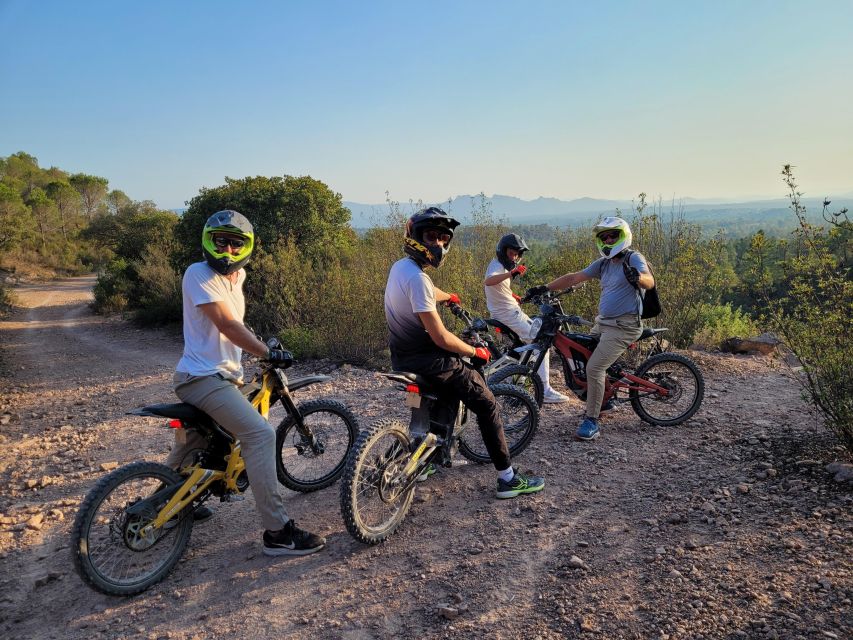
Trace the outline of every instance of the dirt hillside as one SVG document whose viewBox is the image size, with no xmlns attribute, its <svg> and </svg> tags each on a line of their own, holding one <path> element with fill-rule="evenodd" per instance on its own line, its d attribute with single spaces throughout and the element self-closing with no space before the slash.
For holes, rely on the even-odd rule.
<svg viewBox="0 0 853 640">
<path fill-rule="evenodd" d="M 174 401 L 169 382 L 183 342 L 175 330 L 141 331 L 117 318 L 100 318 L 89 311 L 92 278 L 76 278 L 16 289 L 21 307 L 0 326 L 0 638 L 274 638 L 366 640 L 376 638 L 853 638 L 853 484 L 835 481 L 826 464 L 851 461 L 803 405 L 794 375 L 771 359 L 691 354 L 706 377 L 706 400 L 696 417 L 679 428 L 646 426 L 624 405 L 605 420 L 601 439 L 589 444 L 571 440 L 583 408 L 579 401 L 544 408 L 539 434 L 516 464 L 546 476 L 547 490 L 534 497 L 502 502 L 494 497 L 494 469 L 462 462 L 419 486 L 412 511 L 401 529 L 384 545 L 368 548 L 349 537 L 340 515 L 338 485 L 308 496 L 282 489 L 288 510 L 301 526 L 327 536 L 327 550 L 301 559 L 272 559 L 261 555 L 261 529 L 251 496 L 241 503 L 214 504 L 215 518 L 195 526 L 187 554 L 166 580 L 133 599 L 108 597 L 88 589 L 72 569 L 68 535 L 79 501 L 106 469 L 139 459 L 164 460 L 172 440 L 162 421 L 127 416 L 124 411 L 145 404 Z M 332 396 L 347 403 L 365 425 L 382 415 L 406 416 L 400 393 L 375 372 L 308 362 L 297 365 L 297 373 L 328 372 L 334 380 L 296 393 L 299 400 Z"/>
</svg>

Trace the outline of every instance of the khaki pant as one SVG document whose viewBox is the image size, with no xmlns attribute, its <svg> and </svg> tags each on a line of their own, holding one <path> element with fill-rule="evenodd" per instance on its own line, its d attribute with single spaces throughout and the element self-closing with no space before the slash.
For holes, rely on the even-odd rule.
<svg viewBox="0 0 853 640">
<path fill-rule="evenodd" d="M 638 339 L 642 332 L 642 327 L 639 317 L 633 313 L 613 318 L 604 318 L 598 317 L 590 334 L 600 336 L 598 344 L 589 359 L 586 368 L 587 386 L 586 413 L 588 417 L 598 418 L 604 394 L 606 371 L 632 343 Z"/>
<path fill-rule="evenodd" d="M 247 473 L 264 528 L 273 531 L 279 530 L 289 521 L 278 488 L 278 482 L 275 464 L 275 431 L 242 394 L 235 383 L 217 375 L 209 376 L 193 376 L 177 371 L 173 378 L 175 393 L 182 401 L 193 405 L 208 414 L 220 425 L 240 440 Z M 165 464 L 177 469 L 188 461 L 184 458 L 194 451 L 205 447 L 206 441 L 196 430 L 188 430 L 186 442 L 178 443 L 176 434 L 176 442 Z"/>
<path fill-rule="evenodd" d="M 530 335 L 530 327 L 533 321 L 519 307 L 515 312 L 507 314 L 492 314 L 492 317 L 503 323 L 517 334 L 521 340 L 528 344 L 532 342 L 536 335 Z M 537 371 L 537 373 L 543 383 L 543 390 L 545 394 L 555 393 L 550 381 L 550 349 L 543 359 Z M 530 362 L 534 362 L 540 351 L 533 351 Z"/>
</svg>

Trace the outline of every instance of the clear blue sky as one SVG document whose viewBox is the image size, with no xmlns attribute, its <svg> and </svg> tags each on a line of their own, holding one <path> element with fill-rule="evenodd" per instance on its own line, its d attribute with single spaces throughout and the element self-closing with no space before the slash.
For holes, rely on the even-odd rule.
<svg viewBox="0 0 853 640">
<path fill-rule="evenodd" d="M 323 181 L 349 201 L 382 202 L 388 189 L 394 199 L 438 201 L 454 195 L 481 192 L 521 196 L 629 198 L 642 191 L 665 198 L 783 196 L 785 191 L 778 176 L 782 163 L 793 163 L 806 194 L 817 196 L 853 191 L 853 2 L 730 0 L 695 2 L 443 1 L 341 1 L 239 2 L 184 0 L 179 2 L 51 1 L 0 0 L 0 157 L 22 150 L 37 156 L 41 165 L 102 175 L 134 199 L 151 199 L 163 207 L 180 207 L 203 186 L 218 186 L 226 176 L 307 174 Z"/>
</svg>

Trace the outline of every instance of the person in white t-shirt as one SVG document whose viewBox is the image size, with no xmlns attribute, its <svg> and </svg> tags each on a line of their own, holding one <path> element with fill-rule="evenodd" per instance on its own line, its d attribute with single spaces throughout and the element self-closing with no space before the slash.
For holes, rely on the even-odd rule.
<svg viewBox="0 0 853 640">
<path fill-rule="evenodd" d="M 492 318 L 501 322 L 511 329 L 524 341 L 529 342 L 536 336 L 530 335 L 531 320 L 521 308 L 519 303 L 520 297 L 512 292 L 511 281 L 517 276 L 522 276 L 526 270 L 526 266 L 520 263 L 523 253 L 529 249 L 522 237 L 514 233 L 505 235 L 499 241 L 496 248 L 496 257 L 488 265 L 484 282 L 487 306 Z M 556 391 L 550 384 L 550 369 L 549 358 L 547 353 L 537 372 L 543 383 L 544 403 L 562 403 L 570 400 L 567 396 Z"/>
<path fill-rule="evenodd" d="M 234 210 L 224 210 L 213 214 L 207 221 L 202 232 L 202 248 L 205 260 L 188 266 L 182 281 L 184 350 L 174 376 L 175 393 L 181 400 L 199 408 L 239 439 L 251 488 L 264 526 L 263 551 L 265 555 L 304 555 L 321 550 L 325 544 L 324 538 L 298 528 L 286 512 L 279 492 L 275 463 L 275 430 L 240 391 L 243 380 L 241 357 L 243 350 L 274 364 L 286 366 L 293 362 L 290 353 L 280 349 L 271 349 L 243 325 L 245 304 L 242 288 L 246 278 L 244 267 L 253 252 L 255 238 L 252 225 L 244 216 Z M 187 463 L 191 453 L 206 446 L 206 440 L 196 431 L 189 431 L 181 442 L 176 431 L 176 443 L 166 463 L 177 469 Z M 195 519 L 205 519 L 211 515 L 210 509 L 203 505 L 195 511 Z"/>
</svg>

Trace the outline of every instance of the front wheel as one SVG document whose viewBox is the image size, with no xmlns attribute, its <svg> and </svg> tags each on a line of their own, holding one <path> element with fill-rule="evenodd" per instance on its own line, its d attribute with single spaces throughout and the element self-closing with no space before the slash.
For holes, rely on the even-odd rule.
<svg viewBox="0 0 853 640">
<path fill-rule="evenodd" d="M 503 366 L 488 378 L 488 385 L 492 387 L 499 384 L 510 384 L 520 387 L 532 396 L 533 396 L 538 407 L 541 408 L 544 400 L 544 384 L 538 374 L 529 367 L 521 364 Z"/>
<path fill-rule="evenodd" d="M 638 368 L 634 374 L 666 389 L 667 395 L 646 391 L 630 390 L 629 395 L 633 410 L 643 421 L 660 426 L 674 426 L 682 423 L 694 415 L 701 405 L 704 394 L 704 379 L 698 367 L 691 359 L 681 355 L 672 353 L 662 353 L 649 358 Z"/>
<path fill-rule="evenodd" d="M 539 409 L 533 397 L 522 388 L 508 384 L 489 385 L 495 397 L 504 427 L 505 435 L 510 455 L 513 458 L 523 452 L 530 443 L 538 427 Z M 459 440 L 459 452 L 469 460 L 479 463 L 489 463 L 491 459 L 479 431 L 475 432 L 469 428 Z"/>
<path fill-rule="evenodd" d="M 410 459 L 410 439 L 406 427 L 397 420 L 379 420 L 367 430 L 361 432 L 348 458 L 341 484 L 341 511 L 348 531 L 355 539 L 368 544 L 378 544 L 387 539 L 405 519 L 413 498 L 414 489 L 411 479 L 402 472 Z"/>
<path fill-rule="evenodd" d="M 305 432 L 300 431 L 293 416 L 286 417 L 276 429 L 276 461 L 277 475 L 281 484 L 296 491 L 309 492 L 324 488 L 334 483 L 343 472 L 348 454 L 359 431 L 359 421 L 344 404 L 336 401 L 319 399 L 303 403 L 296 407 L 302 416 Z"/>
<path fill-rule="evenodd" d="M 93 489 L 86 495 L 76 516 L 72 530 L 71 547 L 75 568 L 84 581 L 104 594 L 125 596 L 139 593 L 163 579 L 180 559 L 188 543 L 193 523 L 192 508 L 186 509 L 160 529 L 153 529 L 150 524 L 175 492 L 169 488 L 181 486 L 183 478 L 172 469 L 162 464 L 149 462 L 136 462 L 118 469 L 100 479 Z M 129 508 L 156 494 L 156 500 L 128 514 Z"/>
</svg>

